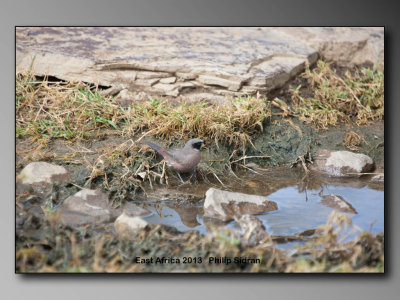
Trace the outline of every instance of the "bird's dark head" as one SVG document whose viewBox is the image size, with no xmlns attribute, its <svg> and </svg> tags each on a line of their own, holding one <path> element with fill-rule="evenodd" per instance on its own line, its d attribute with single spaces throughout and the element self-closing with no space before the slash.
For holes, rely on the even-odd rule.
<svg viewBox="0 0 400 300">
<path fill-rule="evenodd" d="M 185 148 L 194 149 L 200 150 L 200 149 L 204 144 L 204 140 L 202 140 L 197 138 L 189 140 L 186 144 L 185 147 Z"/>
</svg>

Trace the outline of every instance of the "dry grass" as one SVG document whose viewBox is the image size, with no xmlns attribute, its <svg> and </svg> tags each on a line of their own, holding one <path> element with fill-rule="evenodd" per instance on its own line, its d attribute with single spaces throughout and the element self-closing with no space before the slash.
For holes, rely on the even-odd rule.
<svg viewBox="0 0 400 300">
<path fill-rule="evenodd" d="M 278 107 L 283 111 L 283 116 L 291 115 L 300 119 L 301 121 L 314 126 L 319 129 L 328 129 L 329 126 L 335 126 L 341 123 L 346 123 L 353 121 L 358 125 L 366 124 L 372 121 L 384 119 L 384 74 L 380 71 L 365 68 L 357 69 L 353 72 L 346 70 L 341 77 L 329 64 L 321 60 L 317 62 L 317 67 L 312 70 L 308 69 L 301 75 L 307 82 L 307 89 L 312 89 L 312 95 L 308 94 L 303 90 L 301 85 L 291 91 L 291 108 L 280 99 L 275 99 L 273 104 Z"/>
<path fill-rule="evenodd" d="M 83 83 L 61 82 L 50 82 L 46 80 L 38 80 L 32 75 L 27 74 L 23 75 L 17 75 L 16 94 L 16 137 L 32 136 L 38 139 L 62 138 L 70 140 L 74 140 L 86 138 L 99 135 L 101 129 L 106 128 L 111 128 L 118 129 L 118 127 L 123 121 L 123 114 L 118 110 L 118 106 L 113 103 L 112 98 L 108 97 L 101 97 L 99 92 L 90 88 Z"/>
<path fill-rule="evenodd" d="M 99 178 L 103 188 L 107 191 L 111 193 L 112 202 L 115 207 L 119 206 L 123 200 L 130 197 L 129 193 L 134 193 L 139 190 L 146 193 L 146 189 L 143 184 L 147 181 L 152 189 L 156 181 L 162 184 L 168 182 L 168 175 L 166 171 L 165 161 L 157 162 L 156 155 L 154 151 L 150 148 L 139 144 L 130 139 L 124 143 L 114 146 L 101 149 L 98 151 L 100 154 L 93 163 L 87 162 L 87 167 L 91 172 L 84 186 L 90 186 L 93 181 Z"/>
<path fill-rule="evenodd" d="M 199 137 L 217 143 L 225 143 L 237 149 L 246 147 L 251 141 L 251 135 L 263 131 L 263 121 L 271 115 L 269 107 L 265 99 L 250 97 L 235 98 L 229 105 L 216 107 L 205 102 L 193 104 L 185 104 L 173 105 L 164 100 L 152 99 L 142 103 L 135 103 L 126 108 L 119 106 L 113 97 L 101 95 L 99 89 L 80 83 L 50 82 L 46 80 L 37 80 L 29 71 L 25 74 L 18 74 L 16 85 L 16 137 L 31 136 L 40 139 L 61 138 L 74 141 L 104 135 L 104 130 L 109 129 L 112 133 L 130 136 L 143 132 L 148 136 L 153 136 L 166 140 L 171 141 L 175 138 Z"/>
<path fill-rule="evenodd" d="M 40 220 L 33 217 L 20 224 L 16 242 L 16 271 L 21 273 L 30 272 L 178 272 L 340 272 L 384 272 L 384 239 L 383 234 L 360 233 L 353 241 L 343 242 L 341 231 L 352 224 L 347 216 L 333 212 L 329 218 L 327 223 L 316 230 L 314 235 L 303 239 L 309 241 L 291 252 L 277 249 L 270 234 L 252 231 L 250 236 L 243 236 L 239 231 L 216 227 L 206 234 L 193 231 L 182 233 L 161 225 L 153 225 L 147 229 L 138 231 L 131 236 L 121 237 L 95 230 L 90 226 L 75 229 L 58 222 L 51 225 L 47 219 Z M 142 258 L 171 257 L 177 258 L 190 257 L 202 258 L 202 263 L 182 264 L 139 264 L 134 262 L 137 256 Z M 241 264 L 237 263 L 225 264 L 208 264 L 208 257 L 243 257 L 260 259 L 260 264 Z"/>
<path fill-rule="evenodd" d="M 351 132 L 348 132 L 343 140 L 343 144 L 350 150 L 357 151 L 361 149 L 360 146 L 362 141 L 365 141 L 364 137 L 360 135 L 353 131 L 349 131 Z"/>
<path fill-rule="evenodd" d="M 135 133 L 139 131 L 151 131 L 151 135 L 166 139 L 178 138 L 181 139 L 187 136 L 196 136 L 210 141 L 214 141 L 217 146 L 220 142 L 240 148 L 251 142 L 251 135 L 263 131 L 263 121 L 271 115 L 269 108 L 265 100 L 251 97 L 235 98 L 231 103 L 225 106 L 215 106 L 211 105 L 206 102 L 202 102 L 188 105 L 183 103 L 177 106 L 172 105 L 166 101 L 154 99 L 139 105 L 136 103 L 128 113 L 128 119 L 131 120 L 131 130 Z"/>
<path fill-rule="evenodd" d="M 299 264 L 293 264 L 286 270 L 292 272 L 327 272 L 384 272 L 384 237 L 382 233 L 375 235 L 368 232 L 362 232 L 356 235 L 355 239 L 347 242 L 344 240 L 351 234 L 355 234 L 361 230 L 352 225 L 351 219 L 348 215 L 342 214 L 334 210 L 328 218 L 327 223 L 318 227 L 315 234 L 312 238 L 310 242 L 292 252 L 290 256 L 299 257 L 309 256 L 308 259 L 301 259 Z"/>
</svg>

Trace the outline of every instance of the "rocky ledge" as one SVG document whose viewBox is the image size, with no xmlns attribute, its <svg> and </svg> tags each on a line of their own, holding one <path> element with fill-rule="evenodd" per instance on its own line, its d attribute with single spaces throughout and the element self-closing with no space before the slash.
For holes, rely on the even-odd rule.
<svg viewBox="0 0 400 300">
<path fill-rule="evenodd" d="M 150 96 L 159 96 L 191 102 L 206 100 L 218 105 L 224 104 L 233 97 L 259 93 L 263 94 L 282 86 L 297 74 L 303 71 L 306 65 L 314 63 L 319 56 L 346 66 L 361 64 L 383 62 L 383 28 L 280 28 L 264 27 L 260 28 L 238 27 L 196 28 L 148 27 L 142 28 L 92 27 L 42 27 L 34 28 L 25 27 L 16 29 L 16 72 L 24 72 L 33 65 L 33 73 L 40 76 L 52 76 L 69 81 L 82 81 L 108 87 L 107 94 L 118 94 L 118 101 L 123 105 L 136 101 L 146 100 Z"/>
</svg>

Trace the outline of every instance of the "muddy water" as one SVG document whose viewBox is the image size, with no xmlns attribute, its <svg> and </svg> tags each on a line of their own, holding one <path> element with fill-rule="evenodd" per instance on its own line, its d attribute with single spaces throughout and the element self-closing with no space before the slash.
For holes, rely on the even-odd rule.
<svg viewBox="0 0 400 300">
<path fill-rule="evenodd" d="M 308 229 L 313 229 L 327 222 L 328 217 L 333 209 L 321 203 L 322 196 L 332 194 L 339 195 L 355 209 L 356 213 L 344 213 L 350 216 L 354 225 L 362 230 L 369 231 L 376 233 L 384 231 L 384 195 L 383 184 L 370 184 L 370 177 L 358 179 L 335 179 L 312 175 L 305 176 L 304 171 L 293 169 L 274 169 L 272 170 L 258 170 L 257 174 L 245 173 L 237 174 L 241 179 L 240 181 L 235 178 L 220 178 L 227 185 L 221 189 L 251 194 L 264 195 L 278 204 L 278 210 L 258 215 L 258 217 L 263 223 L 268 233 L 280 236 L 290 236 Z M 219 225 L 234 228 L 238 227 L 234 220 L 226 224 L 214 219 L 204 218 L 203 213 L 204 193 L 213 185 L 202 183 L 197 184 L 177 185 L 173 188 L 160 187 L 149 193 L 147 199 L 133 199 L 134 203 L 148 209 L 151 213 L 144 217 L 148 222 L 173 226 L 181 231 L 196 230 L 206 233 L 210 225 Z M 294 247 L 295 243 L 280 244 L 281 249 Z"/>
</svg>

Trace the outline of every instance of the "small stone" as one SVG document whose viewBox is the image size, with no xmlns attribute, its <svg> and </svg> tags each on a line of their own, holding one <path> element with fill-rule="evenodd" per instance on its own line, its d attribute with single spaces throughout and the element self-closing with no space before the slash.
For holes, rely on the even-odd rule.
<svg viewBox="0 0 400 300">
<path fill-rule="evenodd" d="M 141 218 L 137 216 L 132 216 L 128 214 L 124 211 L 116 220 L 114 223 L 114 227 L 118 235 L 123 236 L 128 236 L 132 234 L 133 234 L 139 230 L 146 228 L 148 224 L 146 221 Z"/>
<path fill-rule="evenodd" d="M 113 214 L 109 206 L 108 200 L 108 196 L 100 190 L 83 189 L 72 196 L 68 197 L 59 207 L 59 212 L 64 219 L 68 224 L 68 220 L 74 220 L 74 215 L 79 215 L 79 223 L 107 222 L 111 220 Z"/>
<path fill-rule="evenodd" d="M 357 214 L 357 212 L 351 204 L 344 200 L 345 199 L 341 196 L 333 194 L 329 194 L 331 195 L 326 195 L 322 196 L 322 198 L 321 203 L 327 206 L 343 212 Z"/>
<path fill-rule="evenodd" d="M 374 175 L 371 179 L 372 182 L 384 182 L 384 174 L 376 174 L 378 175 Z"/>
<path fill-rule="evenodd" d="M 209 217 L 214 217 L 226 220 L 234 219 L 235 216 L 240 216 L 244 214 L 254 214 L 277 210 L 277 204 L 264 196 L 252 195 L 225 191 L 213 188 L 210 188 L 206 193 L 206 197 L 204 205 L 204 216 Z"/>
<path fill-rule="evenodd" d="M 45 162 L 32 162 L 25 167 L 18 176 L 17 179 L 23 184 L 32 184 L 40 182 L 54 183 L 59 182 L 65 182 L 69 177 L 69 173 L 64 167 L 55 165 Z"/>
<path fill-rule="evenodd" d="M 27 165 L 19 174 L 16 179 L 18 192 L 23 192 L 29 190 L 34 194 L 41 197 L 46 197 L 51 193 L 53 185 L 67 182 L 70 178 L 70 173 L 64 167 L 55 165 L 45 162 L 32 162 Z"/>
<path fill-rule="evenodd" d="M 373 171 L 375 167 L 373 160 L 368 156 L 363 154 L 359 154 L 347 151 L 334 151 L 323 149 L 317 151 L 314 157 L 314 163 L 310 167 L 311 170 L 323 172 L 329 175 L 337 177 L 355 176 L 359 176 L 365 173 Z"/>
</svg>

